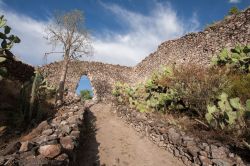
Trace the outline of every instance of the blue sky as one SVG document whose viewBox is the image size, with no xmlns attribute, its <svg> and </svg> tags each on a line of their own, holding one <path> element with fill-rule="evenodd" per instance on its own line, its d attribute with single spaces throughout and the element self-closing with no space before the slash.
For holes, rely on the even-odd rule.
<svg viewBox="0 0 250 166">
<path fill-rule="evenodd" d="M 13 52 L 21 59 L 28 63 L 35 65 L 41 65 L 45 63 L 44 57 L 44 53 L 51 51 L 51 47 L 44 38 L 45 34 L 44 30 L 51 20 L 51 17 L 54 11 L 59 10 L 68 11 L 74 9 L 82 10 L 85 14 L 86 22 L 86 26 L 91 32 L 94 49 L 94 56 L 91 58 L 85 58 L 85 60 L 92 60 L 124 65 L 131 66 L 135 65 L 151 53 L 155 51 L 158 45 L 164 41 L 177 38 L 189 32 L 201 31 L 206 25 L 218 20 L 223 19 L 229 9 L 233 6 L 243 9 L 250 6 L 250 0 L 70 0 L 0 0 L 0 12 L 4 14 L 8 20 L 8 24 L 13 28 L 12 32 L 18 35 L 22 39 L 22 43 L 17 45 L 13 48 Z M 48 57 L 47 62 L 51 62 L 56 60 L 60 60 L 60 55 Z"/>
<path fill-rule="evenodd" d="M 90 80 L 89 79 L 87 76 L 82 76 L 78 84 L 78 86 L 76 90 L 76 92 L 79 96 L 80 95 L 80 91 L 83 90 L 90 90 L 93 94 L 93 92 Z"/>
<path fill-rule="evenodd" d="M 5 15 L 9 24 L 12 28 L 12 32 L 20 37 L 22 42 L 14 47 L 12 51 L 20 59 L 32 65 L 42 65 L 47 62 L 52 62 L 61 59 L 60 55 L 48 57 L 47 61 L 44 60 L 44 53 L 51 51 L 51 47 L 44 38 L 45 34 L 45 28 L 50 22 L 54 11 L 59 10 L 68 11 L 74 9 L 78 9 L 84 12 L 86 21 L 85 24 L 91 33 L 94 50 L 94 56 L 90 58 L 85 58 L 82 60 L 92 60 L 105 62 L 114 64 L 118 64 L 130 66 L 134 66 L 151 53 L 155 51 L 158 45 L 164 41 L 177 38 L 190 32 L 194 32 L 203 30 L 205 26 L 215 21 L 223 19 L 227 15 L 228 11 L 232 6 L 236 6 L 240 9 L 244 9 L 250 6 L 250 0 L 0 0 L 0 13 Z"/>
</svg>

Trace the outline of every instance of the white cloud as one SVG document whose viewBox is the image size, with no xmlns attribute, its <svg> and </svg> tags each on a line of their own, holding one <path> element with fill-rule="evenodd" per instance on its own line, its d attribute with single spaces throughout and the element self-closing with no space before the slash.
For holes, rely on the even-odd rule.
<svg viewBox="0 0 250 166">
<path fill-rule="evenodd" d="M 229 3 L 240 3 L 240 0 L 229 0 Z"/>
<path fill-rule="evenodd" d="M 195 12 L 190 19 L 186 20 L 178 16 L 176 10 L 175 12 L 169 4 L 156 3 L 151 12 L 147 15 L 127 10 L 117 5 L 111 4 L 102 4 L 107 11 L 112 13 L 120 24 L 128 30 L 124 33 L 111 32 L 107 30 L 104 35 L 98 34 L 94 34 L 93 40 L 94 50 L 94 56 L 92 60 L 96 60 L 109 63 L 126 65 L 131 66 L 139 62 L 144 58 L 157 49 L 157 47 L 161 42 L 181 36 L 186 33 L 192 31 L 196 31 L 199 25 Z M 49 46 L 44 38 L 44 30 L 48 22 L 38 21 L 10 10 L 4 10 L 4 8 L 0 8 L 0 12 L 5 14 L 8 21 L 8 23 L 13 29 L 12 33 L 18 35 L 22 40 L 21 44 L 17 44 L 13 49 L 13 52 L 21 57 L 26 62 L 36 65 L 43 64 L 44 53 L 51 50 L 51 46 Z M 58 60 L 59 56 L 48 59 L 49 61 Z"/>
<path fill-rule="evenodd" d="M 169 4 L 156 3 L 149 15 L 145 16 L 145 15 L 127 10 L 117 5 L 107 4 L 102 4 L 106 9 L 110 11 L 115 15 L 117 20 L 124 26 L 129 30 L 124 34 L 118 34 L 114 32 L 111 32 L 105 35 L 94 40 L 95 52 L 96 56 L 95 59 L 100 60 L 107 62 L 117 63 L 130 66 L 135 65 L 151 53 L 156 50 L 157 47 L 161 42 L 181 36 L 186 33 L 192 31 L 196 31 L 199 26 L 199 23 L 196 17 L 196 14 L 194 13 L 192 18 L 186 21 L 185 21 L 178 17 L 176 11 L 173 10 Z"/>
</svg>

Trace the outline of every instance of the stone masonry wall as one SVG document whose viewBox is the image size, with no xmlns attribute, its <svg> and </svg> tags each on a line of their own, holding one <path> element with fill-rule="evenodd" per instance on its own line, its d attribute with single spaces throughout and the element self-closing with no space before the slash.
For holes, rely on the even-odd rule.
<svg viewBox="0 0 250 166">
<path fill-rule="evenodd" d="M 111 93 L 112 87 L 114 83 L 119 81 L 124 82 L 130 82 L 129 76 L 133 74 L 131 68 L 123 66 L 117 65 L 106 64 L 98 62 L 90 62 L 82 61 L 80 62 L 72 62 L 69 66 L 69 68 L 66 80 L 65 88 L 67 88 L 71 93 L 76 91 L 76 89 L 81 76 L 86 75 L 90 80 L 93 90 L 95 99 L 98 100 L 111 97 Z M 43 74 L 51 85 L 57 86 L 59 82 L 61 70 L 61 62 L 54 62 L 56 63 L 49 64 L 39 69 L 41 70 Z"/>
<path fill-rule="evenodd" d="M 157 51 L 148 56 L 144 60 L 134 67 L 135 73 L 134 77 L 136 81 L 141 80 L 143 81 L 155 71 L 156 71 L 163 65 L 168 65 L 176 63 L 176 64 L 189 63 L 199 64 L 205 66 L 209 64 L 211 57 L 219 52 L 223 48 L 229 48 L 233 47 L 239 43 L 242 44 L 250 44 L 250 7 L 243 12 L 239 14 L 230 16 L 223 20 L 214 24 L 207 28 L 202 32 L 195 33 L 191 33 L 180 38 L 179 39 L 167 41 L 163 43 L 158 47 Z"/>
<path fill-rule="evenodd" d="M 118 81 L 129 83 L 136 83 L 144 81 L 162 66 L 164 65 L 188 63 L 201 64 L 199 65 L 208 66 L 212 56 L 216 54 L 223 48 L 229 48 L 233 47 L 239 43 L 242 44 L 250 44 L 250 7 L 244 11 L 236 15 L 228 16 L 223 20 L 212 25 L 203 31 L 205 32 L 191 33 L 175 40 L 166 41 L 159 46 L 156 52 L 154 52 L 137 65 L 133 67 L 128 67 L 117 65 L 106 64 L 98 62 L 88 62 L 84 61 L 78 62 L 72 62 L 66 82 L 66 86 L 71 92 L 75 92 L 79 80 L 82 75 L 87 75 L 92 83 L 95 98 L 98 100 L 108 98 L 111 96 L 112 86 Z M 61 67 L 61 62 L 56 62 L 42 67 L 41 69 L 48 80 L 53 85 L 57 85 L 59 79 Z"/>
<path fill-rule="evenodd" d="M 114 112 L 120 117 L 124 120 L 130 125 L 138 132 L 143 135 L 149 138 L 150 140 L 161 148 L 165 149 L 181 160 L 185 165 L 192 166 L 198 165 L 207 166 L 231 166 L 233 165 L 242 166 L 250 164 L 244 163 L 240 157 L 236 154 L 231 151 L 229 146 L 224 145 L 218 141 L 211 140 L 203 141 L 198 138 L 186 133 L 182 131 L 172 124 L 165 120 L 160 119 L 152 114 L 141 113 L 135 110 L 129 109 L 125 106 L 115 106 Z"/>
<path fill-rule="evenodd" d="M 53 117 L 42 122 L 27 135 L 23 137 L 20 141 L 10 143 L 0 155 L 0 165 L 8 165 L 31 166 L 38 165 L 36 166 L 45 165 L 67 165 L 71 162 L 73 162 L 76 154 L 79 143 L 81 128 L 83 125 L 84 111 L 88 108 L 81 103 L 80 104 L 79 99 L 75 100 L 68 105 L 65 105 L 59 109 L 57 114 Z"/>
</svg>

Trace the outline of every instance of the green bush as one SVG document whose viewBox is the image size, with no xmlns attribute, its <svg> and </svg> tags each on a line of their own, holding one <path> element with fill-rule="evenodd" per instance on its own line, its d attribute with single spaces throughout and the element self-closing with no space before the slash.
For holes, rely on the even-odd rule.
<svg viewBox="0 0 250 166">
<path fill-rule="evenodd" d="M 82 90 L 81 89 L 80 94 L 81 99 L 85 101 L 86 100 L 92 99 L 92 95 L 90 90 Z"/>
<path fill-rule="evenodd" d="M 239 9 L 235 6 L 231 8 L 230 9 L 228 13 L 230 15 L 238 14 L 239 13 Z"/>
</svg>

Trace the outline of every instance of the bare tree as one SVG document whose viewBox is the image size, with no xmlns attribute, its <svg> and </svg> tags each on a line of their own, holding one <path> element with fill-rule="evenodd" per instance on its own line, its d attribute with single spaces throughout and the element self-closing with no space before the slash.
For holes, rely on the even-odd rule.
<svg viewBox="0 0 250 166">
<path fill-rule="evenodd" d="M 50 25 L 46 29 L 47 34 L 46 38 L 55 48 L 59 43 L 63 50 L 62 52 L 51 52 L 44 54 L 47 56 L 48 54 L 63 53 L 63 61 L 59 85 L 56 95 L 56 103 L 59 104 L 61 103 L 63 99 L 64 88 L 68 67 L 70 61 L 77 60 L 83 56 L 87 56 L 92 55 L 92 46 L 90 40 L 90 36 L 88 32 L 84 27 L 84 17 L 82 12 L 78 10 L 74 10 L 66 13 L 59 13 L 55 14 L 54 19 Z"/>
</svg>

